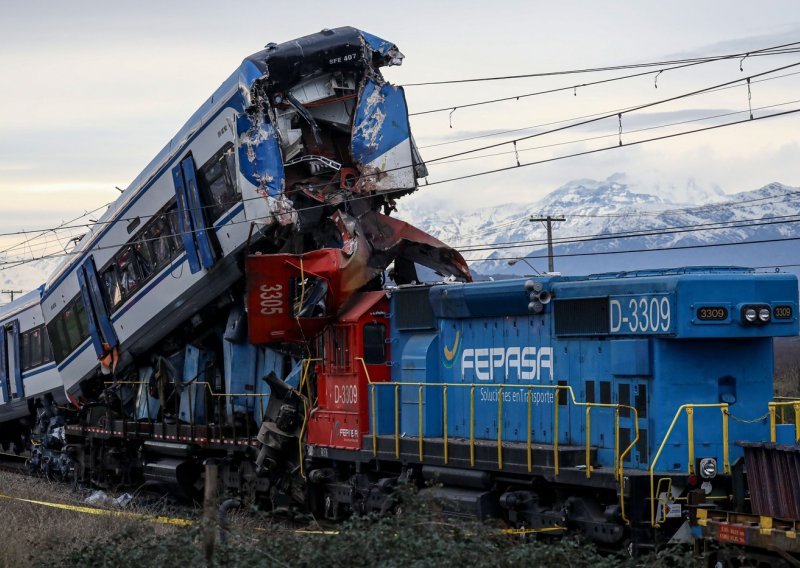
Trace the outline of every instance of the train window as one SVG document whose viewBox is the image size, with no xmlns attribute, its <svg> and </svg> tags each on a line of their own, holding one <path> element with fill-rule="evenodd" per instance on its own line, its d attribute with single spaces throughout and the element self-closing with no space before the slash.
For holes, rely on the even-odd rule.
<svg viewBox="0 0 800 568">
<path fill-rule="evenodd" d="M 89 336 L 88 318 L 81 299 L 77 297 L 74 301 L 75 305 L 75 312 L 77 317 L 80 336 L 80 343 Z"/>
<path fill-rule="evenodd" d="M 62 361 L 79 345 L 89 336 L 88 320 L 81 298 L 76 297 L 58 314 L 50 324 L 48 334 L 52 343 L 53 352 L 58 362 Z"/>
<path fill-rule="evenodd" d="M 21 335 L 20 347 L 21 357 L 21 368 L 23 371 L 27 370 L 31 368 L 31 360 L 30 333 L 26 332 Z"/>
<path fill-rule="evenodd" d="M 166 234 L 170 236 L 172 242 L 171 245 L 171 250 L 176 251 L 182 251 L 184 247 L 182 237 L 182 233 L 178 215 L 177 205 L 173 205 L 164 217 L 167 227 L 167 232 Z"/>
<path fill-rule="evenodd" d="M 174 202 L 168 204 L 163 210 L 155 215 L 112 259 L 101 272 L 107 303 L 112 313 L 145 282 L 155 275 L 157 271 L 170 263 L 177 252 L 184 250 L 177 218 L 177 207 Z"/>
<path fill-rule="evenodd" d="M 69 352 L 68 346 L 66 344 L 66 333 L 63 327 L 64 324 L 63 319 L 59 314 L 49 325 L 49 333 L 51 340 L 54 355 L 59 362 L 65 358 Z"/>
<path fill-rule="evenodd" d="M 207 219 L 212 222 L 218 219 L 238 201 L 239 195 L 238 186 L 235 182 L 234 174 L 235 168 L 232 142 L 227 144 L 200 168 L 198 179 L 199 188 Z"/>
<path fill-rule="evenodd" d="M 635 395 L 635 407 L 639 418 L 647 418 L 647 384 L 640 384 L 636 386 Z"/>
<path fill-rule="evenodd" d="M 65 310 L 63 315 L 66 334 L 67 343 L 70 347 L 80 344 L 80 330 L 75 305 L 74 303 L 69 309 Z"/>
<path fill-rule="evenodd" d="M 124 247 L 116 256 L 116 262 L 119 269 L 119 282 L 123 297 L 129 297 L 137 288 L 141 279 L 138 264 L 134 255 L 131 247 Z"/>
<path fill-rule="evenodd" d="M 630 384 L 624 383 L 618 385 L 618 404 L 625 405 L 620 409 L 620 416 L 625 417 L 630 417 L 630 409 L 625 407 L 624 406 L 630 406 L 631 402 Z"/>
<path fill-rule="evenodd" d="M 42 332 L 43 356 L 43 364 L 51 362 L 54 360 L 54 355 L 51 340 L 50 342 L 49 332 L 46 326 L 41 326 Z"/>
<path fill-rule="evenodd" d="M 122 302 L 122 291 L 120 287 L 116 266 L 112 265 L 104 272 L 102 277 L 108 303 L 112 310 Z"/>
<path fill-rule="evenodd" d="M 611 404 L 611 383 L 607 381 L 600 381 L 600 404 Z"/>
<path fill-rule="evenodd" d="M 143 236 L 146 242 L 149 242 L 151 253 L 152 251 L 151 261 L 153 264 L 160 267 L 165 265 L 172 259 L 173 251 L 176 250 L 172 227 L 168 215 L 159 215 L 154 223 L 148 227 Z"/>
<path fill-rule="evenodd" d="M 590 403 L 595 403 L 595 381 L 585 381 L 585 402 Z"/>
<path fill-rule="evenodd" d="M 146 279 L 154 272 L 154 268 L 156 264 L 149 243 L 145 241 L 139 241 L 134 244 L 132 249 L 135 255 L 141 274 L 142 280 Z"/>
<path fill-rule="evenodd" d="M 364 356 L 365 363 L 370 364 L 384 364 L 386 361 L 386 345 L 385 341 L 386 331 L 386 325 L 378 323 L 369 323 L 364 325 L 363 330 Z"/>
<path fill-rule="evenodd" d="M 333 328 L 332 339 L 333 343 L 332 348 L 332 352 L 333 356 L 332 361 L 334 368 L 343 369 L 348 369 L 350 366 L 350 360 L 349 329 L 345 327 Z"/>
<path fill-rule="evenodd" d="M 29 337 L 29 343 L 30 355 L 28 358 L 28 368 L 36 367 L 42 364 L 42 335 L 41 328 L 36 328 L 26 333 Z M 23 355 L 23 361 L 25 361 L 25 357 Z"/>
</svg>

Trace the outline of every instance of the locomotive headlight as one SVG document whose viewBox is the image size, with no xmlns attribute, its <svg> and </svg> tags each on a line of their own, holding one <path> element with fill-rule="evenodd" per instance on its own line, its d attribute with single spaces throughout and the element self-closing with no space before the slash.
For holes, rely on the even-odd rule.
<svg viewBox="0 0 800 568">
<path fill-rule="evenodd" d="M 701 458 L 699 462 L 699 466 L 698 468 L 700 476 L 704 479 L 711 479 L 715 477 L 717 473 L 717 463 L 716 458 Z"/>
<path fill-rule="evenodd" d="M 769 305 L 763 304 L 746 304 L 740 306 L 741 322 L 746 325 L 764 325 L 769 323 L 772 318 L 772 313 Z"/>
</svg>

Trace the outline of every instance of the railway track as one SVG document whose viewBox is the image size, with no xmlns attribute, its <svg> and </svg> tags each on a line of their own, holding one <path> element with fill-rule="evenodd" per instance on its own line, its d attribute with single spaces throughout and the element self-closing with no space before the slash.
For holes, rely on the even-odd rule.
<svg viewBox="0 0 800 568">
<path fill-rule="evenodd" d="M 9 471 L 15 473 L 27 473 L 27 468 L 26 463 L 28 456 L 24 454 L 20 455 L 4 452 L 0 452 L 0 470 L 5 471 Z"/>
</svg>

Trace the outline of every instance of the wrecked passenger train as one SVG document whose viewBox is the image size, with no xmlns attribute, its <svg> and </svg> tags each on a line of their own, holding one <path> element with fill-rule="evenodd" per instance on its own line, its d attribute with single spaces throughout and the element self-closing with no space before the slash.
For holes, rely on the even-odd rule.
<svg viewBox="0 0 800 568">
<path fill-rule="evenodd" d="M 343 297 L 361 289 L 380 289 L 386 268 L 393 262 L 395 282 L 415 282 L 417 265 L 424 265 L 449 278 L 470 280 L 469 271 L 461 255 L 427 234 L 388 216 L 396 199 L 417 189 L 417 178 L 425 173 L 410 133 L 404 92 L 382 79 L 380 67 L 401 64 L 403 56 L 393 44 L 353 28 L 338 28 L 277 45 L 248 57 L 191 118 L 78 243 L 32 301 L 46 325 L 40 331 L 44 375 L 59 382 L 54 392 L 21 387 L 25 370 L 5 374 L 17 382 L 3 391 L 2 409 L 24 414 L 11 426 L 12 413 L 0 413 L 0 429 L 17 450 L 31 448 L 31 469 L 93 482 L 151 480 L 177 484 L 190 493 L 199 477 L 198 462 L 210 453 L 237 450 L 246 471 L 247 452 L 264 415 L 271 389 L 260 377 L 271 374 L 297 387 L 305 349 L 276 335 L 268 345 L 256 346 L 247 341 L 244 268 L 246 256 L 324 252 L 341 268 L 341 296 L 326 302 L 320 279 L 299 277 L 291 293 L 298 316 L 333 317 Z M 28 308 L 28 296 L 4 307 L 4 313 Z M 10 361 L 27 360 L 27 343 L 17 352 L 8 351 Z M 117 421 L 135 425 L 114 430 Z"/>
<path fill-rule="evenodd" d="M 331 247 L 368 256 L 363 260 L 381 269 L 392 260 L 386 253 L 403 254 L 398 248 L 370 256 L 366 231 L 393 232 L 394 221 L 378 211 L 390 212 L 394 199 L 417 188 L 417 177 L 425 173 L 411 136 L 403 90 L 384 81 L 378 68 L 402 63 L 402 54 L 389 42 L 352 28 L 338 28 L 279 45 L 273 44 L 246 59 L 200 108 L 91 229 L 46 283 L 41 302 L 57 365 L 69 399 L 79 405 L 97 396 L 104 385 L 98 360 L 107 357 L 115 370 L 146 357 L 149 351 L 177 329 L 176 344 L 191 342 L 210 314 L 240 298 L 244 250 L 295 253 Z M 449 251 L 443 244 L 423 234 L 430 249 Z M 469 273 L 459 261 L 458 277 Z M 387 249 L 399 243 L 389 237 Z"/>
</svg>

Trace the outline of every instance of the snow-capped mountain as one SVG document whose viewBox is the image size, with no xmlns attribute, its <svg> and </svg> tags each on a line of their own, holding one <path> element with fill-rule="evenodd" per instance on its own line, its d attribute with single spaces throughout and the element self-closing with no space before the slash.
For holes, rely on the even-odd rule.
<svg viewBox="0 0 800 568">
<path fill-rule="evenodd" d="M 475 273 L 486 275 L 521 274 L 547 270 L 545 223 L 529 220 L 549 216 L 566 218 L 564 222 L 553 222 L 555 270 L 567 274 L 576 274 L 695 265 L 731 265 L 765 267 L 800 263 L 800 246 L 794 238 L 800 239 L 800 189 L 774 182 L 754 191 L 725 195 L 717 186 L 701 187 L 690 179 L 684 187 L 643 185 L 629 182 L 623 174 L 616 174 L 603 181 L 582 179 L 570 182 L 532 204 L 503 204 L 470 213 L 454 215 L 445 210 L 425 212 L 422 202 L 407 208 L 400 202 L 398 215 L 463 252 Z M 676 194 L 692 201 L 675 201 Z M 729 244 L 758 241 L 747 245 Z"/>
</svg>

